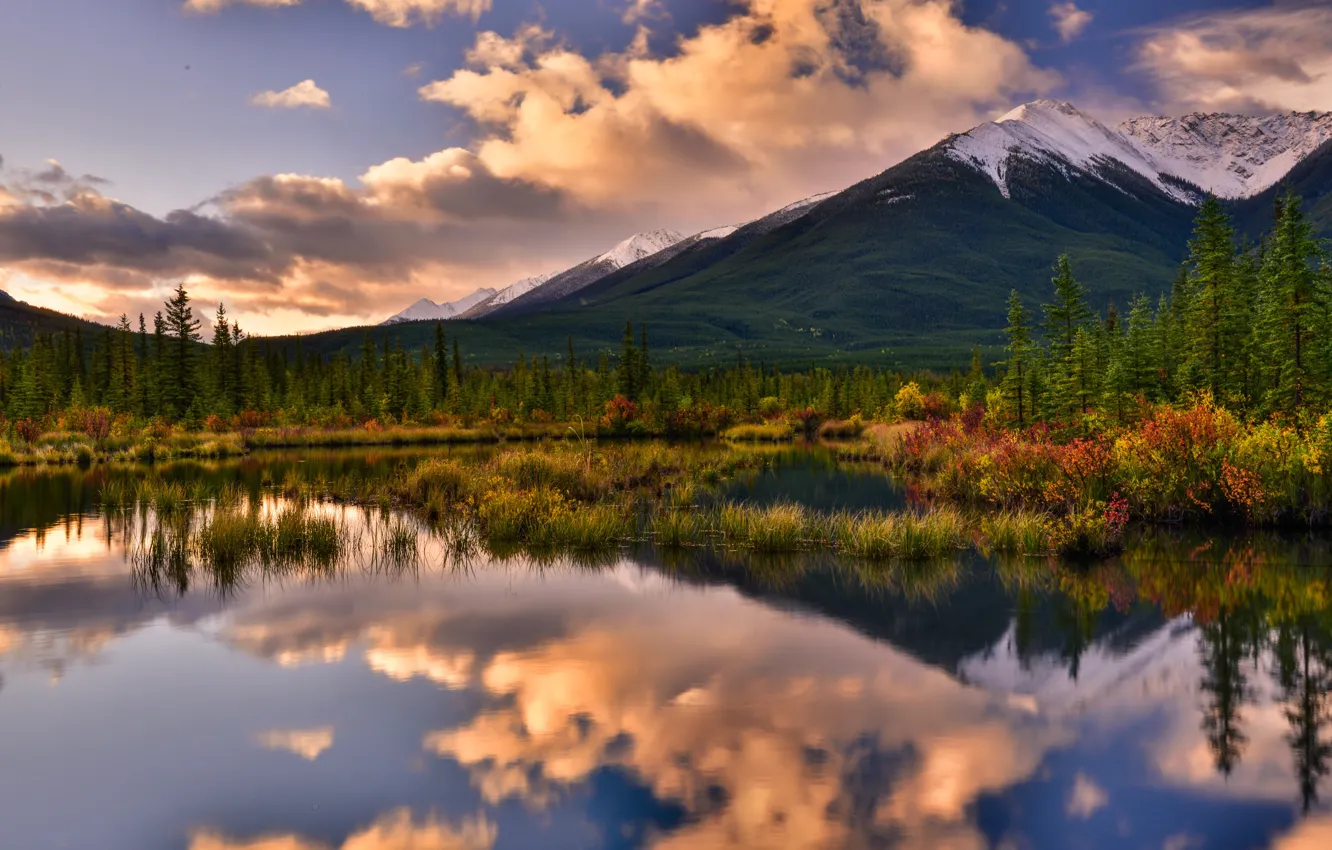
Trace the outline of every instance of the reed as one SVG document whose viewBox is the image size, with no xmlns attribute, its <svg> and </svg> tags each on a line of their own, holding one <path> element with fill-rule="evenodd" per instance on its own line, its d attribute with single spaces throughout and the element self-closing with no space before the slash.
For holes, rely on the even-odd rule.
<svg viewBox="0 0 1332 850">
<path fill-rule="evenodd" d="M 406 522 L 400 519 L 391 522 L 387 525 L 381 547 L 381 552 L 390 565 L 399 568 L 415 563 L 418 557 L 418 532 Z"/>
<path fill-rule="evenodd" d="M 649 523 L 649 528 L 653 541 L 658 547 L 676 549 L 698 546 L 707 541 L 707 526 L 700 514 L 688 510 L 668 509 L 653 513 Z"/>
<path fill-rule="evenodd" d="M 834 522 L 835 536 L 834 546 L 837 550 L 859 558 L 876 559 L 926 560 L 942 557 L 965 548 L 967 542 L 966 523 L 957 511 L 946 508 L 923 513 L 880 514 L 866 513 L 839 516 Z"/>
<path fill-rule="evenodd" d="M 738 425 L 728 429 L 721 434 L 722 439 L 734 442 L 787 442 L 795 439 L 795 430 L 787 423 L 767 423 L 765 424 L 748 424 Z"/>
<path fill-rule="evenodd" d="M 829 538 L 830 523 L 828 518 L 810 511 L 802 506 L 786 503 L 763 508 L 732 503 L 722 506 L 716 515 L 716 523 L 724 545 L 759 552 L 795 552 L 826 542 Z"/>
<path fill-rule="evenodd" d="M 978 522 L 980 547 L 987 551 L 1006 554 L 1035 555 L 1052 553 L 1057 547 L 1055 531 L 1049 518 L 1043 514 L 1018 510 L 1007 510 L 1001 512 L 983 515 Z"/>
<path fill-rule="evenodd" d="M 630 513 L 618 505 L 604 504 L 561 511 L 542 519 L 535 527 L 527 540 L 531 545 L 574 551 L 590 551 L 611 549 L 618 546 L 633 534 L 633 519 Z"/>
<path fill-rule="evenodd" d="M 104 507 L 120 508 L 133 503 L 135 499 L 134 489 L 130 481 L 122 478 L 107 478 L 101 485 L 98 491 L 98 503 Z"/>
<path fill-rule="evenodd" d="M 137 492 L 138 501 L 151 506 L 157 513 L 165 515 L 178 512 L 186 506 L 189 501 L 185 486 L 177 482 L 170 482 L 159 479 L 149 479 L 142 482 Z"/>
</svg>

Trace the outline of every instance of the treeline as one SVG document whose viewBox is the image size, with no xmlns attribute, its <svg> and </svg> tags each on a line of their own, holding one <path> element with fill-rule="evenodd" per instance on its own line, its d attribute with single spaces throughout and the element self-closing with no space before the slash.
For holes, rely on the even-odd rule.
<svg viewBox="0 0 1332 850">
<path fill-rule="evenodd" d="M 211 345 L 201 343 L 201 324 L 182 285 L 150 322 L 140 315 L 136 329 L 127 317 L 91 339 L 78 330 L 39 336 L 31 346 L 0 355 L 0 409 L 10 421 L 36 420 L 69 411 L 103 407 L 116 414 L 196 425 L 219 419 L 244 424 L 346 424 L 374 419 L 384 424 L 437 421 L 444 416 L 502 421 L 600 421 L 610 417 L 617 426 L 640 422 L 654 430 L 709 430 L 740 419 L 808 409 L 829 417 L 876 414 L 889 408 L 906 379 L 899 373 L 869 368 L 788 370 L 739 358 L 729 365 L 696 372 L 654 367 L 646 329 L 628 324 L 620 351 L 580 356 L 571 345 L 563 358 L 519 355 L 511 369 L 470 368 L 456 338 L 449 338 L 444 324 L 436 324 L 433 345 L 405 351 L 388 330 L 375 339 L 368 332 L 357 355 L 322 356 L 247 335 L 218 306 Z M 914 376 L 927 389 L 942 388 L 955 397 L 967 379 L 961 375 L 943 378 Z"/>
<path fill-rule="evenodd" d="M 1133 300 L 1125 317 L 1112 305 L 1100 316 L 1089 308 L 1084 287 L 1076 278 L 1067 255 L 1058 259 L 1051 302 L 1044 306 L 1040 341 L 1027 309 L 1015 291 L 1009 298 L 1005 371 L 1000 387 L 989 394 L 987 406 L 1018 426 L 1039 420 L 1063 422 L 1092 412 L 1122 420 L 1132 417 L 1143 403 L 1173 402 L 1203 390 L 1232 412 L 1255 419 L 1277 415 L 1296 422 L 1311 412 L 1324 412 L 1332 398 L 1332 272 L 1324 245 L 1316 238 L 1296 196 L 1288 194 L 1277 202 L 1273 227 L 1257 244 L 1241 244 L 1221 204 L 1210 196 L 1201 206 L 1187 258 L 1169 294 L 1154 304 L 1143 295 Z"/>
</svg>

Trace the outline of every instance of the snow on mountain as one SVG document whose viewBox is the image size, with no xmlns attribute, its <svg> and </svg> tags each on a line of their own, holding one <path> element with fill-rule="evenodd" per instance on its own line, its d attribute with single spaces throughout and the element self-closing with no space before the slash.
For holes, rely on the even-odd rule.
<svg viewBox="0 0 1332 850">
<path fill-rule="evenodd" d="M 736 226 L 725 226 L 702 232 L 693 237 L 697 241 L 720 239 L 726 238 L 735 233 L 740 228 Z"/>
<path fill-rule="evenodd" d="M 1018 107 L 995 121 L 948 139 L 948 154 L 977 168 L 990 177 L 1005 197 L 1009 197 L 1009 164 L 1014 156 L 1046 162 L 1066 172 L 1071 168 L 1099 177 L 1115 186 L 1110 168 L 1117 164 L 1144 177 L 1169 196 L 1186 203 L 1198 203 L 1198 195 L 1170 178 L 1176 178 L 1222 197 L 1235 199 L 1253 196 L 1274 185 L 1301 161 L 1332 138 L 1332 113 L 1293 113 L 1263 117 L 1194 113 L 1181 118 L 1147 117 L 1133 119 L 1112 130 L 1064 101 L 1040 100 Z"/>
<path fill-rule="evenodd" d="M 522 279 L 502 290 L 486 305 L 490 307 L 496 307 L 508 303 L 540 286 L 555 277 L 560 272 L 552 272 Z"/>
<path fill-rule="evenodd" d="M 497 294 L 496 290 L 489 288 L 482 288 L 456 301 L 444 303 L 437 303 L 425 298 L 419 300 L 401 312 L 384 321 L 382 325 L 388 325 L 414 321 L 437 320 L 446 320 L 455 318 L 482 303 L 494 298 Z"/>
<path fill-rule="evenodd" d="M 684 240 L 685 236 L 673 230 L 654 230 L 636 234 L 619 243 L 610 250 L 594 259 L 592 263 L 605 263 L 617 270 L 668 248 Z"/>
<path fill-rule="evenodd" d="M 1242 198 L 1257 194 L 1276 184 L 1297 164 L 1332 138 L 1332 112 L 1311 112 L 1255 117 L 1226 114 L 1193 113 L 1179 118 L 1147 117 L 1133 119 L 1120 125 L 1119 131 L 1145 154 L 1154 158 L 1162 172 L 1172 174 L 1225 198 Z"/>
<path fill-rule="evenodd" d="M 836 191 L 829 191 L 805 198 L 790 204 L 770 214 L 772 216 L 780 216 L 800 211 L 806 210 L 831 197 L 839 193 Z"/>
<path fill-rule="evenodd" d="M 1011 158 L 1018 155 L 1047 162 L 1058 167 L 1070 166 L 1101 177 L 1101 168 L 1117 163 L 1145 177 L 1164 192 L 1181 201 L 1193 202 L 1192 194 L 1164 180 L 1154 160 L 1126 137 L 1081 112 L 1066 102 L 1039 100 L 1018 107 L 995 121 L 980 125 L 967 133 L 952 138 L 949 150 L 950 155 L 979 169 L 991 178 L 1005 197 L 1009 197 L 1008 166 Z"/>
<path fill-rule="evenodd" d="M 1042 712 L 1055 715 L 1078 715 L 1090 706 L 1109 707 L 1163 699 L 1195 692 L 1197 683 L 1198 634 L 1187 617 L 1165 625 L 1126 650 L 1113 648 L 1106 641 L 1089 646 L 1081 659 L 1078 678 L 1070 677 L 1067 660 L 1053 654 L 1023 661 L 1017 657 L 1015 623 L 994 646 L 959 663 L 958 675 L 966 682 L 1009 696 Z"/>
</svg>

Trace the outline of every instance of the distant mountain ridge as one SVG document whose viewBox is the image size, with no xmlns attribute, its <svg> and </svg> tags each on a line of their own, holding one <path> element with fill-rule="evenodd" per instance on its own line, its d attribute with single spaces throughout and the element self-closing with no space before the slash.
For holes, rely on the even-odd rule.
<svg viewBox="0 0 1332 850">
<path fill-rule="evenodd" d="M 507 362 L 516 349 L 559 355 L 570 335 L 578 348 L 613 349 L 628 319 L 649 324 L 656 358 L 700 366 L 743 352 L 746 357 L 781 362 L 888 362 L 908 367 L 956 365 L 976 343 L 999 355 L 1006 296 L 1015 289 L 1035 312 L 1048 295 L 1051 263 L 1067 252 L 1097 307 L 1124 306 L 1138 293 L 1154 297 L 1168 290 L 1186 252 L 1197 205 L 1209 190 L 1223 198 L 1243 235 L 1259 235 L 1271 217 L 1272 197 L 1287 182 L 1303 199 L 1314 224 L 1332 236 L 1332 113 L 1292 113 L 1258 118 L 1225 114 L 1138 118 L 1111 128 L 1067 103 L 1040 99 L 939 143 L 843 191 L 810 199 L 743 225 L 724 226 L 673 242 L 616 269 L 572 276 L 568 289 L 553 286 L 567 271 L 504 306 L 471 314 L 450 329 L 480 361 Z M 319 339 L 329 349 L 354 351 L 359 336 L 331 334 Z M 402 340 L 416 345 L 428 329 L 406 325 Z"/>
<path fill-rule="evenodd" d="M 496 290 L 487 288 L 478 290 L 456 301 L 440 304 L 425 298 L 420 299 L 404 310 L 384 321 L 383 325 L 390 325 L 416 321 L 435 320 L 448 320 L 460 317 L 478 305 L 495 298 L 497 294 Z"/>
</svg>

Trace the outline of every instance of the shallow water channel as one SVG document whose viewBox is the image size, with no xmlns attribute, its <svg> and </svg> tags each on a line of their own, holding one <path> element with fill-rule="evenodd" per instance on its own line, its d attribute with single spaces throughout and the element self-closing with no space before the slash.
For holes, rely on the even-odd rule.
<svg viewBox="0 0 1332 850">
<path fill-rule="evenodd" d="M 708 551 L 667 554 L 640 547 L 593 558 L 463 555 L 408 518 L 325 504 L 310 509 L 335 516 L 356 543 L 334 569 L 210 574 L 191 565 L 158 575 L 141 555 L 155 518 L 147 511 L 102 512 L 96 496 L 115 470 L 23 470 L 0 477 L 0 844 L 6 850 L 478 850 L 482 848 L 1307 848 L 1332 846 L 1332 780 L 1332 606 L 1326 540 L 1145 533 L 1120 560 L 1088 567 L 967 555 L 942 564 L 873 566 L 820 555 L 763 558 Z M 899 487 L 869 467 L 838 467 L 826 453 L 791 450 L 728 485 L 727 496 L 764 503 L 798 500 L 818 509 L 894 508 L 906 504 Z M 324 475 L 394 475 L 421 452 L 283 453 L 162 470 L 164 478 L 237 482 L 272 513 L 283 509 L 273 490 L 295 466 Z M 418 540 L 410 555 L 384 555 L 387 528 L 410 528 Z"/>
</svg>

